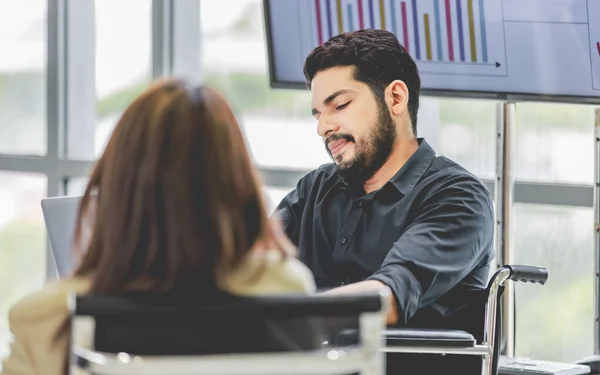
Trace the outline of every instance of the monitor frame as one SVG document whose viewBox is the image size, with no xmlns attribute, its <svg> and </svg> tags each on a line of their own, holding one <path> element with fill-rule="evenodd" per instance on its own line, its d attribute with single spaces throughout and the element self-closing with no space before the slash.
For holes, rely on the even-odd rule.
<svg viewBox="0 0 600 375">
<path fill-rule="evenodd" d="M 574 104 L 600 105 L 600 96 L 596 97 L 573 95 L 538 94 L 532 93 L 506 92 L 500 92 L 473 90 L 460 90 L 438 89 L 425 88 L 421 87 L 421 96 L 437 97 L 442 98 L 455 98 L 499 101 L 514 102 L 540 102 Z M 263 17 L 267 49 L 269 84 L 272 89 L 303 90 L 309 90 L 306 82 L 282 81 L 277 79 L 275 72 L 275 62 L 271 23 L 271 19 L 270 0 L 262 0 L 263 6 Z"/>
</svg>

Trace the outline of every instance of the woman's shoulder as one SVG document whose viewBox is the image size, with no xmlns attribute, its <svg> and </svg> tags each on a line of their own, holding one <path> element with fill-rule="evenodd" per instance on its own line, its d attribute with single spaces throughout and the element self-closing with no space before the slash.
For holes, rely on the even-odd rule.
<svg viewBox="0 0 600 375">
<path fill-rule="evenodd" d="M 312 273 L 306 265 L 296 258 L 291 256 L 280 259 L 276 257 L 266 262 L 265 271 L 266 274 L 275 278 L 280 278 L 282 281 L 287 280 L 294 285 L 300 285 L 303 292 L 315 292 L 315 286 L 314 277 Z"/>
<path fill-rule="evenodd" d="M 311 271 L 300 261 L 294 257 L 286 256 L 282 256 L 280 252 L 276 251 L 267 251 L 256 254 L 253 254 L 245 259 L 235 270 L 224 277 L 221 285 L 227 291 L 235 294 L 244 295 L 259 295 L 293 293 L 313 293 L 315 290 L 315 285 L 314 278 Z"/>
<path fill-rule="evenodd" d="M 90 283 L 89 279 L 72 277 L 53 281 L 48 283 L 40 289 L 24 297 L 11 307 L 9 314 L 10 319 L 12 323 L 22 322 L 25 323 L 32 321 L 49 318 L 56 315 L 61 315 L 68 314 L 68 299 L 71 293 L 84 293 L 89 289 Z"/>
</svg>

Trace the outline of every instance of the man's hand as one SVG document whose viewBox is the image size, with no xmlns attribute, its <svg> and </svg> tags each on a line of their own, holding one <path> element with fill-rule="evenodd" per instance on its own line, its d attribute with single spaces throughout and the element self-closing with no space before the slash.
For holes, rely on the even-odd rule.
<svg viewBox="0 0 600 375">
<path fill-rule="evenodd" d="M 387 286 L 381 282 L 376 280 L 369 280 L 347 285 L 329 290 L 322 294 L 354 294 L 380 290 L 383 288 L 387 288 Z M 389 295 L 389 302 L 388 300 L 389 307 L 386 320 L 387 325 L 395 325 L 398 320 L 398 316 L 397 305 L 394 297 L 391 292 Z"/>
</svg>

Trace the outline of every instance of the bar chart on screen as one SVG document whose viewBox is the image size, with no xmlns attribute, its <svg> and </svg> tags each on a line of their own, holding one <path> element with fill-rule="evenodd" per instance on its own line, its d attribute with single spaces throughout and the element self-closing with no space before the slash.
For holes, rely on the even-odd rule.
<svg viewBox="0 0 600 375">
<path fill-rule="evenodd" d="M 482 0 L 305 0 L 313 2 L 311 18 L 312 22 L 302 22 L 312 29 L 302 31 L 308 35 L 312 35 L 313 45 L 320 45 L 331 37 L 343 32 L 369 28 L 385 29 L 395 34 L 400 42 L 417 62 L 422 73 L 439 74 L 443 75 L 452 74 L 480 76 L 506 76 L 507 72 L 504 34 L 501 2 Z"/>
<path fill-rule="evenodd" d="M 303 66 L 306 56 L 316 47 L 342 32 L 364 29 L 384 29 L 393 33 L 415 61 L 419 69 L 423 91 L 431 95 L 456 95 L 522 98 L 600 103 L 600 0 L 285 0 L 268 0 L 267 34 L 269 43 L 270 69 L 272 82 L 283 87 L 306 88 Z"/>
</svg>

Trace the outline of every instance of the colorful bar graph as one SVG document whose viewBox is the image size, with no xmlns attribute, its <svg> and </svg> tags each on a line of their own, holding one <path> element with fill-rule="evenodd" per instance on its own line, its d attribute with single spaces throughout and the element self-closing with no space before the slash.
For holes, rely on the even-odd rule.
<svg viewBox="0 0 600 375">
<path fill-rule="evenodd" d="M 386 29 L 386 25 L 385 12 L 384 0 L 379 0 L 379 8 L 381 29 L 385 30 Z"/>
<path fill-rule="evenodd" d="M 336 0 L 336 8 L 338 27 L 338 32 L 339 34 L 343 33 L 344 29 L 343 28 L 343 17 L 341 0 Z"/>
<path fill-rule="evenodd" d="M 347 11 L 348 27 L 350 31 L 353 29 L 354 20 L 353 15 L 352 8 L 351 4 L 347 4 Z"/>
<path fill-rule="evenodd" d="M 420 45 L 419 34 L 418 19 L 417 4 L 416 0 L 412 0 L 413 22 L 414 31 L 415 43 L 415 55 L 417 60 L 421 59 L 420 58 Z"/>
<path fill-rule="evenodd" d="M 441 31 L 440 10 L 440 6 L 439 4 L 440 0 L 434 0 L 434 10 L 435 24 L 436 34 L 437 56 L 438 60 L 442 61 L 443 60 L 442 37 Z"/>
<path fill-rule="evenodd" d="M 431 36 L 430 29 L 429 18 L 429 14 L 425 13 L 423 18 L 424 18 L 425 37 L 426 45 L 426 52 L 427 60 L 432 60 Z"/>
<path fill-rule="evenodd" d="M 319 46 L 323 44 L 323 35 L 322 26 L 320 0 L 315 0 L 316 21 L 317 25 L 317 30 L 318 44 Z"/>
<path fill-rule="evenodd" d="M 482 48 L 482 58 L 484 63 L 488 63 L 487 48 L 487 43 L 485 15 L 484 6 L 484 0 L 479 0 L 480 24 L 480 28 Z"/>
<path fill-rule="evenodd" d="M 473 5 L 473 0 L 467 0 L 468 12 L 468 17 L 469 35 L 470 43 L 471 61 L 476 63 L 477 59 L 476 49 L 475 28 L 474 24 Z"/>
<path fill-rule="evenodd" d="M 364 19 L 363 8 L 363 4 L 362 0 L 358 0 L 358 12 L 359 22 L 359 26 L 361 30 L 364 29 Z"/>
<path fill-rule="evenodd" d="M 408 51 L 410 51 L 409 48 L 408 27 L 406 3 L 403 1 L 401 4 L 402 22 L 403 32 L 404 48 Z"/>
<path fill-rule="evenodd" d="M 487 32 L 485 0 L 433 0 L 425 7 L 423 0 L 371 0 L 314 0 L 316 31 L 314 38 L 321 45 L 330 38 L 343 32 L 366 28 L 379 28 L 393 31 L 408 52 L 417 60 L 427 61 L 476 63 L 487 64 L 491 58 L 487 49 Z M 458 34 L 454 35 L 455 30 Z"/>
<path fill-rule="evenodd" d="M 333 0 L 328 0 L 330 1 L 325 0 L 326 2 L 326 9 L 328 24 L 328 34 L 327 39 L 333 37 L 333 28 L 332 30 L 333 20 L 331 10 L 331 1 L 335 1 Z"/>
<path fill-rule="evenodd" d="M 445 7 L 446 11 L 445 13 L 446 17 L 447 35 L 448 50 L 449 58 L 450 61 L 454 61 L 453 35 L 452 32 L 452 21 L 450 4 L 450 0 L 445 0 Z"/>
<path fill-rule="evenodd" d="M 459 40 L 459 52 L 461 61 L 465 61 L 464 42 L 463 30 L 462 15 L 462 11 L 461 0 L 457 0 L 456 6 L 457 10 L 457 21 Z"/>
</svg>

